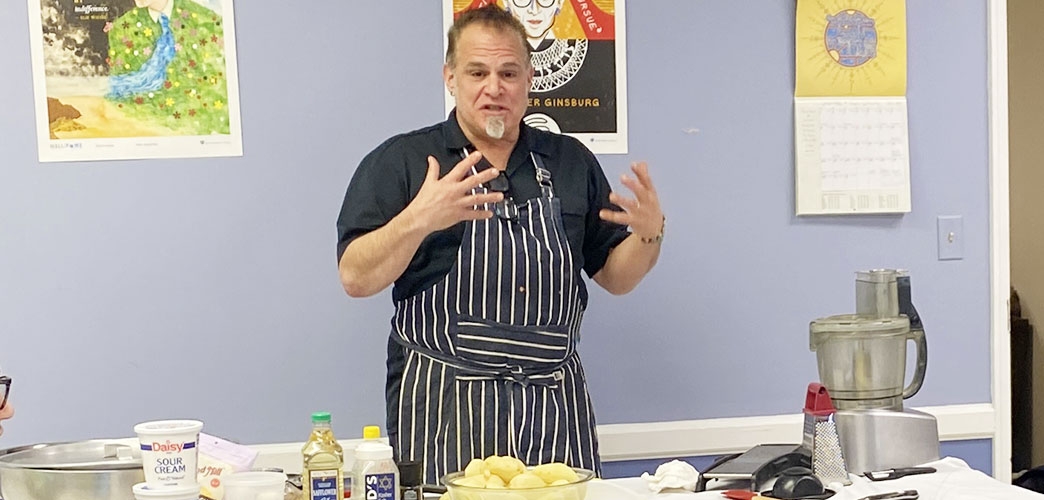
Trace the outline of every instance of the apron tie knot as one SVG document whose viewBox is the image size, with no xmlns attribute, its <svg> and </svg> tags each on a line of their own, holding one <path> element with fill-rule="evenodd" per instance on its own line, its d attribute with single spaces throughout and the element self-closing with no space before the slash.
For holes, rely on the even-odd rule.
<svg viewBox="0 0 1044 500">
<path fill-rule="evenodd" d="M 555 388 L 564 378 L 564 368 L 558 368 L 550 372 L 538 374 L 530 375 L 520 366 L 511 366 L 505 374 L 504 378 L 525 388 L 531 385 L 551 388 Z"/>
</svg>

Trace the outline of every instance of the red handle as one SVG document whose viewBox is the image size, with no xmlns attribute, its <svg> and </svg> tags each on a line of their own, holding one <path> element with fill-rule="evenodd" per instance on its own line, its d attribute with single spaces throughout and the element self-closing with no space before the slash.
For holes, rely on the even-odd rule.
<svg viewBox="0 0 1044 500">
<path fill-rule="evenodd" d="M 828 416 L 834 413 L 835 409 L 826 387 L 816 381 L 808 385 L 804 410 L 804 413 L 816 416 Z"/>
<path fill-rule="evenodd" d="M 746 490 L 726 490 L 723 494 L 725 497 L 731 500 L 750 500 L 758 494 L 754 492 Z"/>
</svg>

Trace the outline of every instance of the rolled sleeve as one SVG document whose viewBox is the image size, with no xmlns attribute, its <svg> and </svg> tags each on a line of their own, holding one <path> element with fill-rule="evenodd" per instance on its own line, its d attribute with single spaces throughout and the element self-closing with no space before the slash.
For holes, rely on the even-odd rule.
<svg viewBox="0 0 1044 500">
<path fill-rule="evenodd" d="M 346 192 L 336 226 L 338 234 L 337 249 L 337 257 L 339 262 L 350 243 L 355 239 L 383 226 L 404 209 L 411 199 L 408 188 L 406 164 L 403 149 L 397 140 L 393 139 L 386 142 L 365 157 L 361 162 L 353 175 Z"/>
<path fill-rule="evenodd" d="M 588 209 L 585 221 L 585 234 L 583 246 L 585 272 L 592 278 L 604 266 L 610 253 L 616 246 L 630 235 L 626 226 L 606 221 L 600 218 L 599 213 L 602 209 L 620 210 L 621 208 L 609 202 L 609 195 L 612 189 L 602 169 L 595 156 L 584 147 L 585 161 L 588 166 Z"/>
</svg>

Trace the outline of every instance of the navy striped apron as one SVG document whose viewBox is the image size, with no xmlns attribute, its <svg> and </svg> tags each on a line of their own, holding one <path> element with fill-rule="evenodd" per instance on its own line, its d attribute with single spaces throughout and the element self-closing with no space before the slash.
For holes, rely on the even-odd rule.
<svg viewBox="0 0 1044 500">
<path fill-rule="evenodd" d="M 511 455 L 530 465 L 559 462 L 600 472 L 595 421 L 580 360 L 576 351 L 586 295 L 578 270 L 574 266 L 562 219 L 560 201 L 554 194 L 550 172 L 531 154 L 542 196 L 519 205 L 517 220 L 491 219 L 467 222 L 455 265 L 441 281 L 414 296 L 397 302 L 391 338 L 404 347 L 404 370 L 398 392 L 398 426 L 389 432 L 398 460 L 423 461 L 425 482 L 434 484 L 446 473 L 462 470 L 471 459 L 497 455 Z"/>
</svg>

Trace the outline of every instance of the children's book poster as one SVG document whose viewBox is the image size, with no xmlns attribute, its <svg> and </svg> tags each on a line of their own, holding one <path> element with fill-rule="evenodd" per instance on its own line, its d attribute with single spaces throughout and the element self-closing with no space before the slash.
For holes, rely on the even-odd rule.
<svg viewBox="0 0 1044 500">
<path fill-rule="evenodd" d="M 624 0 L 443 0 L 443 33 L 447 32 L 456 17 L 467 10 L 494 4 L 514 15 L 525 28 L 535 75 L 524 122 L 535 128 L 570 135 L 581 141 L 594 153 L 627 153 L 628 143 L 627 126 L 626 55 Z M 453 97 L 446 93 L 447 112 L 455 105 Z"/>
<path fill-rule="evenodd" d="M 232 0 L 28 0 L 39 157 L 40 162 L 192 157 L 242 156 L 242 144 Z"/>
</svg>

